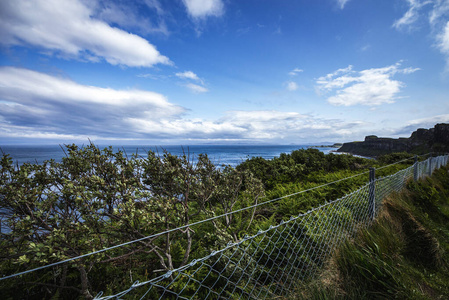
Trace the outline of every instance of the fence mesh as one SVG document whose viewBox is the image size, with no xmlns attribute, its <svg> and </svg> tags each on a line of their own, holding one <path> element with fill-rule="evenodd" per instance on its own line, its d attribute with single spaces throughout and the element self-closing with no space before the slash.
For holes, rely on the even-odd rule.
<svg viewBox="0 0 449 300">
<path fill-rule="evenodd" d="M 199 259 L 191 261 L 188 265 L 170 271 L 163 275 L 145 282 L 136 282 L 128 289 L 110 296 L 97 295 L 96 299 L 126 298 L 149 299 L 264 299 L 288 294 L 299 281 L 311 279 L 320 269 L 338 245 L 346 238 L 356 233 L 358 229 L 368 226 L 378 212 L 385 197 L 404 188 L 407 181 L 413 178 L 417 179 L 430 175 L 436 169 L 448 163 L 449 155 L 433 157 L 415 164 L 392 175 L 372 180 L 357 190 L 341 198 L 322 205 L 303 214 L 299 214 L 250 236 L 246 236 L 238 242 L 229 244 L 225 247 Z"/>
</svg>

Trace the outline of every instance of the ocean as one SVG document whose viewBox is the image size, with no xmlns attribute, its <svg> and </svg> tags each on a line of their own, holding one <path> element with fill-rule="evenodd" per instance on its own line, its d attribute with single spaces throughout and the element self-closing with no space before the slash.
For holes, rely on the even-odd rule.
<svg viewBox="0 0 449 300">
<path fill-rule="evenodd" d="M 140 156 L 145 157 L 148 151 L 154 151 L 162 154 L 165 150 L 175 155 L 189 154 L 194 157 L 203 153 L 207 154 L 215 165 L 228 165 L 235 166 L 247 159 L 253 157 L 261 157 L 267 159 L 271 159 L 278 156 L 282 153 L 290 153 L 295 150 L 307 148 L 311 146 L 299 145 L 189 145 L 185 146 L 177 145 L 156 146 L 146 145 L 113 145 L 114 151 L 123 150 L 129 155 L 137 153 Z M 14 162 L 20 165 L 24 163 L 42 163 L 46 160 L 54 159 L 56 161 L 60 162 L 65 155 L 63 150 L 60 145 L 0 145 L 0 153 L 10 154 Z M 331 147 L 319 147 L 318 149 L 326 154 L 335 149 Z M 108 147 L 105 145 L 96 145 L 101 149 Z"/>
</svg>

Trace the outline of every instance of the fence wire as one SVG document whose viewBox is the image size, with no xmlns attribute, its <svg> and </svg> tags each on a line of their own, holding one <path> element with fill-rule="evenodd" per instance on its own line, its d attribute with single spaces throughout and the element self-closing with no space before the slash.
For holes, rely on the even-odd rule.
<svg viewBox="0 0 449 300">
<path fill-rule="evenodd" d="M 250 236 L 246 236 L 238 242 L 226 244 L 227 246 L 200 259 L 194 260 L 187 265 L 170 271 L 163 275 L 145 282 L 136 282 L 128 289 L 109 296 L 97 295 L 96 299 L 128 298 L 141 299 L 265 299 L 288 294 L 299 281 L 311 279 L 329 258 L 334 250 L 344 239 L 353 235 L 361 228 L 367 227 L 381 208 L 382 200 L 393 192 L 398 192 L 403 189 L 407 181 L 413 178 L 418 179 L 430 175 L 436 169 L 448 164 L 449 155 L 433 157 L 391 175 L 373 180 L 355 191 L 343 197 L 320 206 L 303 214 L 299 214 Z"/>
</svg>

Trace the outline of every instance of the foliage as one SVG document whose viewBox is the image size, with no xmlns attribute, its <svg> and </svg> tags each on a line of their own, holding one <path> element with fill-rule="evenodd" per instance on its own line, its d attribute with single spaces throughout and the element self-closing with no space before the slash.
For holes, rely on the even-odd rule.
<svg viewBox="0 0 449 300">
<path fill-rule="evenodd" d="M 213 165 L 206 155 L 200 155 L 196 163 L 186 154 L 178 157 L 165 152 L 160 156 L 150 151 L 145 159 L 134 156 L 129 158 L 121 151 L 114 153 L 111 147 L 101 150 L 93 144 L 81 148 L 74 145 L 66 146 L 67 156 L 59 163 L 48 161 L 42 164 L 26 164 L 15 167 L 7 154 L 2 157 L 0 175 L 0 204 L 2 223 L 0 247 L 2 255 L 0 263 L 2 274 L 10 274 L 70 258 L 133 240 L 143 239 L 127 246 L 79 259 L 66 264 L 23 276 L 18 279 L 0 283 L 3 296 L 15 298 L 42 298 L 55 297 L 70 298 L 79 295 L 87 299 L 92 298 L 95 292 L 108 289 L 107 283 L 112 282 L 118 286 L 129 285 L 129 282 L 118 282 L 117 275 L 132 271 L 131 280 L 146 280 L 158 274 L 185 265 L 189 260 L 194 249 L 197 256 L 225 243 L 230 235 L 237 239 L 241 231 L 250 226 L 255 212 L 247 211 L 242 219 L 229 217 L 225 220 L 192 228 L 187 225 L 203 218 L 252 204 L 264 193 L 261 183 L 248 172 L 227 167 L 220 169 Z M 181 226 L 185 228 L 159 237 L 141 239 L 160 232 Z"/>
<path fill-rule="evenodd" d="M 449 178 L 449 171 L 447 167 L 435 171 L 433 176 L 416 182 L 409 182 L 406 191 L 399 194 L 394 195 L 385 201 L 383 211 L 370 228 L 361 231 L 354 240 L 345 242 L 338 250 L 318 280 L 308 283 L 307 287 L 300 285 L 299 291 L 292 299 L 404 299 L 445 299 L 449 297 L 449 267 L 447 263 L 449 258 L 449 212 L 448 208 Z"/>
<path fill-rule="evenodd" d="M 414 157 L 414 155 L 407 152 L 399 152 L 397 153 L 392 153 L 383 155 L 379 157 L 378 158 L 377 160 L 382 163 L 386 164 L 390 164 L 395 163 L 399 161 L 405 160 Z"/>
<path fill-rule="evenodd" d="M 342 170 L 350 170 L 354 171 L 364 169 L 368 166 L 372 166 L 375 161 L 349 155 L 339 155 L 331 153 L 327 155 L 317 149 L 311 148 L 306 149 L 301 149 L 293 151 L 289 154 L 283 153 L 278 157 L 271 160 L 267 160 L 260 157 L 255 157 L 248 159 L 237 166 L 237 170 L 249 170 L 264 183 L 266 189 L 270 190 L 278 184 L 294 183 L 306 181 L 306 176 L 319 173 L 321 175 Z"/>
<path fill-rule="evenodd" d="M 4 154 L 1 159 L 0 182 L 0 214 L 2 227 L 0 243 L 0 268 L 2 275 L 9 275 L 135 240 L 137 242 L 18 277 L 14 279 L 0 281 L 3 298 L 91 298 L 100 291 L 110 293 L 128 288 L 136 280 L 145 281 L 185 265 L 194 259 L 202 257 L 232 241 L 239 241 L 243 236 L 252 234 L 326 202 L 344 196 L 368 181 L 367 168 L 381 166 L 397 158 L 402 159 L 403 155 L 393 155 L 379 161 L 346 155 L 324 154 L 316 149 L 302 149 L 268 160 L 258 157 L 248 159 L 236 167 L 214 165 L 206 155 L 200 155 L 195 158 L 188 153 L 176 156 L 164 151 L 160 153 L 150 152 L 144 157 L 113 151 L 112 147 L 101 149 L 92 144 L 83 147 L 65 145 L 66 155 L 59 164 L 52 160 L 39 164 L 14 165 L 10 157 Z M 309 189 L 315 190 L 250 209 L 243 209 L 249 206 Z M 391 174 L 404 167 L 407 163 L 381 169 L 379 176 Z M 226 216 L 190 227 L 190 224 L 222 214 Z M 340 217 L 342 221 L 352 216 L 343 210 Z M 178 227 L 182 228 L 159 236 L 158 233 Z M 313 189 L 333 181 L 338 181 L 331 186 Z M 184 279 L 171 287 L 183 286 Z M 191 282 L 187 284 L 186 292 L 190 291 Z M 439 202 L 431 197 L 430 202 Z"/>
</svg>

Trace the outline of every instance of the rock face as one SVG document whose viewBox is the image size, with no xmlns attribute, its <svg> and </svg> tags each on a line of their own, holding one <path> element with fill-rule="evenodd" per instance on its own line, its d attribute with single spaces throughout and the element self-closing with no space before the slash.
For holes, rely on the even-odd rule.
<svg viewBox="0 0 449 300">
<path fill-rule="evenodd" d="M 437 124 L 434 131 L 435 143 L 438 143 L 442 145 L 446 145 L 446 148 L 449 144 L 449 124 Z"/>
<path fill-rule="evenodd" d="M 345 152 L 358 155 L 374 157 L 385 154 L 396 152 L 408 152 L 418 154 L 422 154 L 430 152 L 449 152 L 449 124 L 441 123 L 430 129 L 425 129 L 421 128 L 414 132 L 412 134 L 409 138 L 401 138 L 397 139 L 389 138 L 380 138 L 374 135 L 366 136 L 364 142 L 358 142 L 344 143 L 342 147 L 337 150 L 337 152 Z"/>
</svg>

